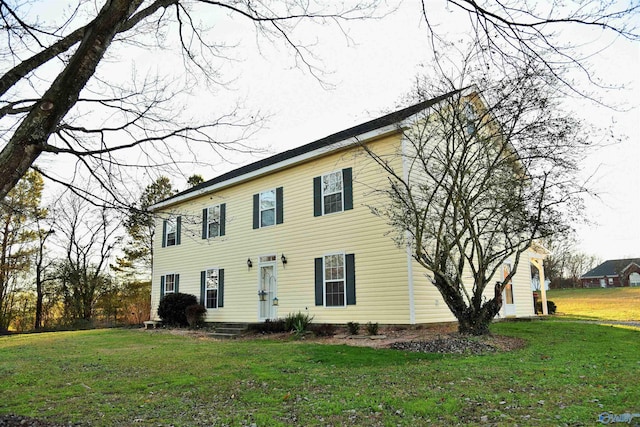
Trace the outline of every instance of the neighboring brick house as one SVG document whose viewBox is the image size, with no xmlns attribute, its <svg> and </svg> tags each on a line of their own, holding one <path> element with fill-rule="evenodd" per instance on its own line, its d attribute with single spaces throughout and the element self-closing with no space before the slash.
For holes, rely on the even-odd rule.
<svg viewBox="0 0 640 427">
<path fill-rule="evenodd" d="M 631 258 L 627 259 L 608 260 L 586 273 L 580 278 L 582 287 L 586 288 L 603 287 L 619 287 L 640 286 L 640 258 Z"/>
</svg>

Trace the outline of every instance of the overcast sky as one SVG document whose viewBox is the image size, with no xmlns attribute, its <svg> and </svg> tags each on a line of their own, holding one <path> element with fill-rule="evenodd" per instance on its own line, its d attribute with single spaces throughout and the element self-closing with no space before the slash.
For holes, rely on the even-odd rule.
<svg viewBox="0 0 640 427">
<path fill-rule="evenodd" d="M 361 23 L 350 28 L 355 45 L 347 46 L 343 38 L 338 36 L 322 39 L 315 52 L 323 59 L 327 74 L 324 79 L 334 84 L 334 89 L 324 89 L 312 76 L 297 69 L 286 69 L 287 60 L 279 62 L 277 52 L 264 51 L 264 57 L 247 55 L 247 59 L 238 65 L 239 76 L 235 84 L 239 93 L 246 93 L 247 103 L 272 114 L 267 126 L 253 138 L 258 145 L 268 144 L 276 152 L 295 147 L 376 117 L 397 107 L 402 97 L 410 91 L 417 75 L 424 72 L 431 59 L 431 52 L 417 1 L 405 1 L 395 13 L 379 21 Z M 600 76 L 612 82 L 626 85 L 626 90 L 608 93 L 607 97 L 628 111 L 618 112 L 597 106 L 585 100 L 575 100 L 570 103 L 577 114 L 589 122 L 603 127 L 615 122 L 614 132 L 627 138 L 623 143 L 599 149 L 584 161 L 584 179 L 592 175 L 590 183 L 600 198 L 588 200 L 587 214 L 594 224 L 579 227 L 580 250 L 604 259 L 640 257 L 640 92 L 640 45 L 617 39 L 609 48 L 591 60 Z M 438 14 L 443 27 L 450 21 L 452 38 L 457 36 L 455 29 L 465 27 L 456 25 L 457 14 L 444 9 L 444 2 L 434 1 L 439 6 L 431 9 Z M 566 32 L 562 36 L 574 41 L 596 36 Z M 211 172 L 203 172 L 206 179 L 211 178 Z"/>
<path fill-rule="evenodd" d="M 376 117 L 398 108 L 403 97 L 412 89 L 416 77 L 428 68 L 432 55 L 418 0 L 406 0 L 396 11 L 383 19 L 352 23 L 345 27 L 351 38 L 350 42 L 335 28 L 313 28 L 308 36 L 309 41 L 318 40 L 312 51 L 322 62 L 322 80 L 332 86 L 329 90 L 308 72 L 296 67 L 290 50 L 279 44 L 262 43 L 258 52 L 255 37 L 249 30 L 251 23 L 213 18 L 217 32 L 236 45 L 231 51 L 234 61 L 229 61 L 221 70 L 223 77 L 231 81 L 226 91 L 194 97 L 189 106 L 198 114 L 205 114 L 237 99 L 242 99 L 246 107 L 270 115 L 263 129 L 248 141 L 252 145 L 268 148 L 273 153 L 293 148 Z M 579 228 L 580 250 L 607 259 L 640 256 L 640 76 L 640 43 L 633 44 L 624 40 L 616 40 L 607 50 L 590 59 L 601 77 L 626 86 L 626 90 L 609 93 L 606 97 L 627 110 L 618 112 L 581 100 L 571 102 L 576 114 L 589 122 L 602 126 L 615 123 L 615 132 L 628 138 L 621 143 L 600 149 L 584 160 L 584 178 L 593 175 L 591 182 L 600 198 L 587 201 L 587 214 L 595 223 Z M 427 4 L 434 21 L 450 40 L 456 40 L 468 25 L 454 9 L 447 9 L 445 0 L 429 0 Z M 211 167 L 196 170 L 205 180 L 258 158 L 249 156 L 235 156 L 224 162 L 211 158 Z M 143 53 L 134 58 L 136 69 L 163 56 L 150 51 L 147 56 Z M 564 31 L 562 36 L 571 41 L 590 42 L 594 35 Z M 122 69 L 127 67 L 115 61 L 113 66 Z"/>
</svg>

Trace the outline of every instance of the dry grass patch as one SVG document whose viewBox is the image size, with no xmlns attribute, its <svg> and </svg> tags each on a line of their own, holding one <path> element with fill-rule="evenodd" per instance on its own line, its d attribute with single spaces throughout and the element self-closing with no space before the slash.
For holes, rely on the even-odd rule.
<svg viewBox="0 0 640 427">
<path fill-rule="evenodd" d="M 558 314 L 588 319 L 599 320 L 634 321 L 640 321 L 640 288 L 596 288 L 592 289 L 570 289 L 552 290 L 547 293 L 547 298 L 556 302 Z"/>
</svg>

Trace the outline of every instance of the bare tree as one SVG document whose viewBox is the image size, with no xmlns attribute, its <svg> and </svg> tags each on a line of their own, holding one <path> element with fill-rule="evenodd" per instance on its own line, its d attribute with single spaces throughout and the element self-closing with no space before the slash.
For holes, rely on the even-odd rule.
<svg viewBox="0 0 640 427">
<path fill-rule="evenodd" d="M 579 215 L 582 197 L 587 190 L 575 179 L 577 162 L 588 143 L 581 123 L 571 115 L 563 114 L 554 96 L 555 77 L 532 63 L 511 77 L 492 83 L 483 77 L 486 87 L 458 90 L 460 81 L 444 77 L 440 81 L 424 82 L 419 92 L 421 99 L 441 98 L 440 102 L 416 119 L 416 124 L 403 130 L 404 150 L 389 158 L 377 154 L 365 146 L 366 150 L 389 175 L 390 187 L 380 190 L 388 197 L 389 203 L 371 207 L 374 213 L 387 219 L 395 231 L 395 239 L 400 247 L 409 246 L 414 259 L 424 268 L 458 322 L 461 333 L 486 334 L 491 321 L 501 310 L 503 291 L 510 283 L 523 255 L 535 241 L 567 230 L 570 218 Z"/>
<path fill-rule="evenodd" d="M 111 279 L 108 273 L 109 261 L 113 250 L 118 240 L 118 234 L 119 228 L 117 218 L 112 218 L 113 212 L 103 207 L 93 207 L 85 200 L 73 194 L 60 200 L 60 208 L 54 212 L 58 220 L 55 237 L 64 251 L 64 258 L 58 266 L 57 278 L 59 283 L 59 295 L 62 299 L 67 313 L 68 320 L 92 320 L 94 307 L 102 291 L 106 289 L 110 284 Z"/>
<path fill-rule="evenodd" d="M 618 87 L 608 77 L 595 75 L 590 66 L 590 59 L 606 48 L 606 44 L 616 38 L 623 38 L 635 42 L 640 41 L 640 5 L 637 1 L 593 0 L 574 2 L 551 0 L 542 2 L 526 0 L 483 1 L 471 0 L 448 0 L 447 6 L 451 11 L 460 12 L 468 17 L 470 42 L 476 49 L 477 59 L 494 72 L 502 72 L 506 69 L 518 69 L 534 62 L 545 74 L 552 75 L 559 83 L 557 89 L 570 94 L 592 97 L 592 89 Z M 445 57 L 458 40 L 450 37 L 445 26 L 438 26 L 432 19 L 433 3 L 422 0 L 422 12 L 431 36 L 433 51 Z M 569 78 L 566 71 L 571 69 L 581 72 Z M 576 77 L 587 83 L 586 87 L 577 83 Z"/>
<path fill-rule="evenodd" d="M 239 142 L 254 129 L 259 116 L 244 116 L 239 109 L 219 110 L 215 101 L 203 119 L 180 114 L 186 101 L 181 95 L 204 87 L 214 89 L 225 85 L 220 67 L 231 62 L 233 43 L 227 43 L 206 17 L 229 17 L 239 23 L 252 23 L 257 42 L 282 43 L 290 49 L 295 64 L 317 77 L 322 72 L 311 48 L 315 40 L 307 43 L 299 31 L 300 23 L 335 24 L 348 38 L 348 33 L 342 26 L 345 21 L 369 17 L 378 5 L 378 0 L 354 1 L 350 7 L 343 2 L 246 0 L 225 2 L 208 0 L 110 0 L 102 2 L 69 1 L 69 8 L 61 19 L 53 21 L 43 20 L 31 12 L 38 2 L 28 0 L 17 3 L 0 1 L 3 39 L 0 54 L 5 64 L 0 82 L 0 171 L 0 199 L 4 199 L 7 193 L 43 153 L 51 154 L 75 160 L 70 176 L 59 175 L 44 162 L 37 167 L 49 179 L 74 187 L 75 177 L 83 181 L 90 180 L 106 189 L 104 195 L 84 194 L 99 204 L 105 199 L 121 201 L 126 190 L 119 183 L 136 178 L 130 167 L 160 167 L 163 174 L 179 165 L 181 154 L 191 154 L 190 163 L 201 161 L 204 147 L 216 153 L 227 149 L 252 150 Z M 590 1 L 573 4 L 559 1 L 544 2 L 455 0 L 446 2 L 446 7 L 468 13 L 470 31 L 487 63 L 518 64 L 537 61 L 558 78 L 564 78 L 560 71 L 569 66 L 584 70 L 591 81 L 586 59 L 556 38 L 559 32 L 574 26 L 595 28 L 632 40 L 638 40 L 637 15 L 640 6 L 634 2 Z M 180 77 L 165 73 L 132 70 L 131 78 L 123 79 L 120 69 L 150 51 L 163 55 L 176 49 L 182 52 Z M 450 28 L 436 26 L 431 20 L 432 2 L 422 1 L 422 11 L 436 50 L 443 54 L 453 41 L 449 40 Z"/>
<path fill-rule="evenodd" d="M 303 21 L 340 26 L 342 22 L 369 16 L 378 0 L 355 3 L 351 6 L 296 1 L 272 2 L 267 0 L 223 2 L 204 0 L 105 0 L 99 8 L 94 2 L 77 1 L 59 22 L 46 22 L 30 13 L 36 2 L 28 1 L 12 4 L 0 0 L 3 42 L 0 53 L 8 65 L 0 79 L 0 117 L 3 121 L 0 160 L 0 199 L 4 199 L 7 193 L 43 153 L 76 157 L 76 174 L 84 170 L 83 180 L 90 179 L 107 191 L 105 198 L 120 200 L 116 183 L 131 178 L 126 166 L 161 166 L 169 168 L 176 163 L 180 153 L 191 153 L 196 161 L 202 161 L 202 145 L 216 151 L 228 149 L 248 149 L 239 142 L 259 119 L 254 116 L 243 118 L 237 110 L 208 112 L 202 120 L 181 115 L 182 106 L 175 102 L 181 94 L 200 86 L 224 86 L 218 69 L 222 63 L 229 62 L 224 43 L 216 40 L 224 36 L 207 27 L 205 16 L 230 17 L 252 23 L 259 40 L 284 43 L 292 50 L 296 63 L 317 75 L 319 69 L 310 50 L 297 36 L 296 27 Z M 183 69 L 178 79 L 167 73 L 134 75 L 131 80 L 123 81 L 121 73 L 113 77 L 112 55 L 142 54 L 151 49 L 170 52 L 174 48 L 182 52 Z M 39 169 L 50 179 L 71 184 L 40 165 Z M 225 137 L 225 128 L 238 130 L 235 135 Z M 118 153 L 133 148 L 138 150 L 125 156 Z M 99 196 L 85 193 L 86 197 L 99 201 Z"/>
</svg>

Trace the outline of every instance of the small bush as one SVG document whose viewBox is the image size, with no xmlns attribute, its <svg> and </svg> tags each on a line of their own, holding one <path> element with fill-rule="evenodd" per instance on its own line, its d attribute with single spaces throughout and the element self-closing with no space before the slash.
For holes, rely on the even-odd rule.
<svg viewBox="0 0 640 427">
<path fill-rule="evenodd" d="M 360 324 L 357 322 L 348 322 L 347 325 L 348 330 L 350 335 L 358 335 L 360 328 Z"/>
<path fill-rule="evenodd" d="M 556 305 L 553 301 L 549 300 L 548 299 L 547 304 L 548 314 L 555 314 L 557 309 Z M 536 301 L 536 312 L 541 314 L 543 312 L 542 308 L 542 301 Z"/>
<path fill-rule="evenodd" d="M 198 304 L 197 298 L 194 295 L 181 293 L 168 293 L 160 301 L 157 313 L 164 323 L 170 326 L 179 326 L 184 327 L 189 325 L 186 314 L 187 307 Z"/>
<path fill-rule="evenodd" d="M 267 319 L 264 323 L 259 323 L 249 324 L 248 330 L 255 333 L 269 334 L 274 333 L 279 333 L 286 332 L 285 325 L 285 321 L 282 319 L 271 320 Z"/>
<path fill-rule="evenodd" d="M 306 331 L 314 318 L 308 314 L 299 312 L 295 314 L 289 313 L 284 320 L 284 327 L 286 331 L 295 331 L 302 330 L 302 332 Z"/>
<path fill-rule="evenodd" d="M 379 325 L 376 321 L 376 323 L 368 322 L 366 326 L 367 334 L 370 335 L 378 335 Z"/>
<path fill-rule="evenodd" d="M 203 326 L 205 317 L 207 310 L 202 304 L 194 304 L 196 305 L 191 305 L 186 308 L 186 317 L 188 323 L 191 328 L 198 328 Z"/>
<path fill-rule="evenodd" d="M 327 337 L 335 335 L 336 330 L 336 326 L 331 324 L 321 324 L 319 325 L 312 325 L 311 329 L 317 337 L 318 336 L 325 336 Z"/>
</svg>

